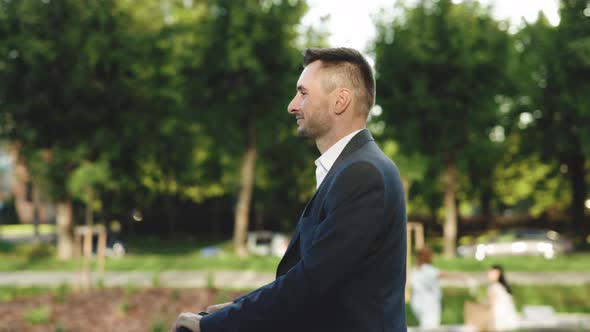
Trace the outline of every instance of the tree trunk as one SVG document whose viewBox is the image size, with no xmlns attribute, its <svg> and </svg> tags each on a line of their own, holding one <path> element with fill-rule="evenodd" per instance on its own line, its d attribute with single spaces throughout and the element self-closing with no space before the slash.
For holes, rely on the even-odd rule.
<svg viewBox="0 0 590 332">
<path fill-rule="evenodd" d="M 241 165 L 240 190 L 236 210 L 234 225 L 234 248 L 237 254 L 242 257 L 247 256 L 246 240 L 247 236 L 249 220 L 249 214 L 254 183 L 257 153 L 256 144 L 256 131 L 254 121 L 250 120 L 248 127 L 248 134 L 246 151 Z"/>
<path fill-rule="evenodd" d="M 214 237 L 215 237 L 219 236 L 221 232 L 220 221 L 221 220 L 220 215 L 220 206 L 219 199 L 215 197 L 212 201 L 211 206 L 212 213 L 211 232 Z"/>
<path fill-rule="evenodd" d="M 89 188 L 87 192 L 88 196 L 88 201 L 86 205 L 86 207 L 85 222 L 86 226 L 92 226 L 93 224 L 93 212 L 92 208 L 94 197 L 93 190 Z"/>
<path fill-rule="evenodd" d="M 462 235 L 465 228 L 464 220 L 462 218 L 460 213 L 460 209 L 461 203 L 455 194 L 455 207 L 457 224 L 456 233 L 456 239 L 460 237 Z"/>
<path fill-rule="evenodd" d="M 404 192 L 404 196 L 406 205 L 406 207 L 409 201 L 409 192 L 411 185 L 411 181 L 404 177 L 402 177 L 402 183 Z"/>
<path fill-rule="evenodd" d="M 255 229 L 258 230 L 264 230 L 264 208 L 262 204 L 256 204 L 255 207 Z"/>
<path fill-rule="evenodd" d="M 492 189 L 486 184 L 483 189 L 481 193 L 480 199 L 481 209 L 482 216 L 487 227 L 492 227 L 494 224 L 494 220 L 493 215 L 491 209 L 492 195 Z"/>
<path fill-rule="evenodd" d="M 455 256 L 456 247 L 457 227 L 456 189 L 457 176 L 456 171 L 456 161 L 453 159 L 447 163 L 447 167 L 442 176 L 444 191 L 445 220 L 443 229 L 444 243 L 443 253 L 445 258 L 450 258 Z"/>
<path fill-rule="evenodd" d="M 36 244 L 40 243 L 40 230 L 39 232 L 40 224 L 40 195 L 39 190 L 36 185 L 32 184 L 32 195 L 33 223 L 34 231 L 33 242 Z"/>
<path fill-rule="evenodd" d="M 57 223 L 57 234 L 58 238 L 57 255 L 59 259 L 71 259 L 73 255 L 73 222 L 72 215 L 73 211 L 71 199 L 67 199 L 57 203 L 56 219 Z"/>
<path fill-rule="evenodd" d="M 166 215 L 168 220 L 168 234 L 171 238 L 176 232 L 176 211 L 174 205 L 174 197 L 170 196 L 173 194 L 169 190 L 168 195 L 168 196 L 164 198 L 165 202 Z"/>
<path fill-rule="evenodd" d="M 428 221 L 425 225 L 425 232 L 427 233 L 430 231 L 434 231 L 438 232 L 438 226 L 437 228 L 438 223 L 438 219 L 437 212 L 438 207 L 431 203 L 429 203 L 428 209 L 429 213 L 429 217 Z"/>
<path fill-rule="evenodd" d="M 579 151 L 568 160 L 568 171 L 572 189 L 572 200 L 570 210 L 573 222 L 573 227 L 575 234 L 578 234 L 582 236 L 588 231 L 589 227 L 585 219 L 585 215 L 584 211 L 585 207 L 585 202 L 587 193 L 587 189 L 585 181 L 585 158 Z"/>
</svg>

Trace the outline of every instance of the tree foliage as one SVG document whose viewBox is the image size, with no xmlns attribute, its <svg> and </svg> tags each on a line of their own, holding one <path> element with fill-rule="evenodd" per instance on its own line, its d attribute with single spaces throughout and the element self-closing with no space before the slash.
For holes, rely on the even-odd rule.
<svg viewBox="0 0 590 332">
<path fill-rule="evenodd" d="M 521 96 L 514 109 L 522 136 L 522 153 L 538 155 L 544 163 L 549 164 L 566 175 L 570 185 L 570 211 L 577 234 L 582 234 L 590 229 L 584 217 L 584 203 L 587 198 L 587 161 L 590 156 L 590 133 L 590 105 L 587 97 L 590 93 L 590 19 L 587 1 L 577 0 L 562 0 L 560 4 L 560 24 L 556 27 L 551 26 L 542 14 L 535 23 L 528 25 L 517 34 L 517 45 L 521 62 Z"/>
<path fill-rule="evenodd" d="M 243 246 L 246 230 L 253 228 L 292 230 L 301 209 L 314 190 L 313 161 L 318 155 L 312 141 L 297 139 L 294 119 L 285 112 L 301 68 L 301 48 L 326 46 L 326 30 L 298 26 L 307 6 L 303 0 L 210 1 L 192 0 L 20 0 L 0 1 L 0 135 L 17 146 L 35 181 L 46 197 L 56 200 L 64 234 L 71 233 L 72 202 L 83 203 L 106 218 L 128 218 L 131 211 L 142 211 L 147 219 L 172 234 L 193 225 L 214 224 L 209 230 L 228 222 L 215 217 L 214 209 L 235 217 L 236 246 Z M 590 27 L 586 0 L 561 0 L 561 23 L 552 27 L 543 16 L 511 36 L 506 30 L 507 23 L 491 19 L 490 10 L 474 1 L 422 0 L 407 8 L 400 4 L 397 17 L 382 16 L 376 23 L 378 33 L 374 45 L 378 108 L 373 109 L 369 127 L 385 151 L 397 163 L 404 178 L 411 214 L 444 219 L 445 251 L 452 254 L 459 214 L 481 213 L 492 225 L 494 215 L 515 207 L 536 217 L 553 210 L 570 212 L 577 233 L 583 234 L 589 225 L 585 217 L 590 149 L 590 41 Z"/>
<path fill-rule="evenodd" d="M 490 15 L 488 10 L 474 1 L 455 4 L 449 0 L 435 1 L 420 1 L 415 7 L 406 9 L 404 15 L 393 20 L 380 22 L 375 47 L 378 94 L 378 101 L 384 110 L 382 118 L 386 123 L 385 133 L 399 143 L 401 153 L 407 155 L 418 153 L 429 158 L 428 166 L 442 179 L 447 214 L 445 225 L 445 255 L 453 255 L 457 223 L 455 195 L 457 188 L 457 168 L 469 149 L 477 145 L 479 154 L 469 154 L 470 158 L 487 157 L 485 149 L 489 141 L 489 133 L 498 121 L 499 113 L 495 98 L 503 89 L 509 60 L 510 37 Z"/>
</svg>

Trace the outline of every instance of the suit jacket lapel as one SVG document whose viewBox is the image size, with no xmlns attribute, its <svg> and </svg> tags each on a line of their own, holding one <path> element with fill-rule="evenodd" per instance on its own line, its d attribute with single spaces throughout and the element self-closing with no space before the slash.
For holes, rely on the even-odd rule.
<svg viewBox="0 0 590 332">
<path fill-rule="evenodd" d="M 277 277 L 281 274 L 287 272 L 282 270 L 282 266 L 288 255 L 291 255 L 291 251 L 299 248 L 294 248 L 296 244 L 298 246 L 300 234 L 300 225 L 301 221 L 306 215 L 307 211 L 312 205 L 318 193 L 322 187 L 322 185 L 326 183 L 325 179 L 331 175 L 340 163 L 342 163 L 347 157 L 366 143 L 374 140 L 368 129 L 363 129 L 352 138 L 341 153 L 330 169 L 323 182 L 306 205 L 297 224 L 296 230 L 285 252 L 284 256 L 281 260 L 277 269 Z"/>
<path fill-rule="evenodd" d="M 312 197 L 308 202 L 305 207 L 298 221 L 295 234 L 293 235 L 292 240 L 289 245 L 286 252 L 290 252 L 289 251 L 298 237 L 299 235 L 299 225 L 304 216 L 305 216 L 308 209 L 311 205 L 317 195 L 318 191 L 316 189 L 316 191 Z"/>
<path fill-rule="evenodd" d="M 286 256 L 290 254 L 292 249 L 293 250 L 298 249 L 293 247 L 299 242 L 300 228 L 301 221 L 306 214 L 306 213 L 308 209 L 311 205 L 317 195 L 318 191 L 317 189 L 316 191 L 312 197 L 308 202 L 305 207 L 298 221 L 295 233 L 294 233 L 282 259 L 281 260 L 277 269 L 277 278 L 280 271 L 281 265 L 285 259 Z"/>
</svg>

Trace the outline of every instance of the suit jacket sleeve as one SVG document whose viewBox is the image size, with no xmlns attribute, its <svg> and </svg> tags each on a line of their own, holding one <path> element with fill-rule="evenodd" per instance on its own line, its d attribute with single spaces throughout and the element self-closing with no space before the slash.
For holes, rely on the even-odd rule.
<svg viewBox="0 0 590 332">
<path fill-rule="evenodd" d="M 300 261 L 286 273 L 271 283 L 247 295 L 232 305 L 205 317 L 201 321 L 202 332 L 241 331 L 249 331 L 264 328 L 280 327 L 291 320 L 300 320 L 304 309 L 332 290 L 336 289 L 360 268 L 386 229 L 384 200 L 385 190 L 382 176 L 375 166 L 367 162 L 356 162 L 348 166 L 334 177 L 325 200 L 326 218 L 320 221 L 314 232 L 311 244 Z"/>
</svg>

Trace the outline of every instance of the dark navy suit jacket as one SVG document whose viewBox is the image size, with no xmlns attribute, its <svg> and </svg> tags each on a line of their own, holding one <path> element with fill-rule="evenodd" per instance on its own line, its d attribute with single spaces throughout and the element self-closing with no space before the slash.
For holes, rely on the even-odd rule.
<svg viewBox="0 0 590 332">
<path fill-rule="evenodd" d="M 354 136 L 337 159 L 301 216 L 290 244 L 278 267 L 275 281 L 236 300 L 232 305 L 201 319 L 202 332 L 316 331 L 329 332 L 376 332 L 380 331 L 395 332 L 406 331 L 404 294 L 406 271 L 406 220 L 404 194 L 398 169 L 377 145 L 366 128 Z"/>
</svg>

